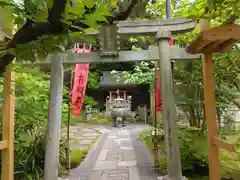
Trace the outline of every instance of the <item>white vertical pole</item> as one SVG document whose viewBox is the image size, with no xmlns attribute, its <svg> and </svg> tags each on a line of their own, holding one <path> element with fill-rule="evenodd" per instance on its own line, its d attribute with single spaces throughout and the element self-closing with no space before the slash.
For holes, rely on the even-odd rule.
<svg viewBox="0 0 240 180">
<path fill-rule="evenodd" d="M 63 77 L 64 73 L 62 63 L 63 57 L 59 54 L 52 56 L 51 71 L 50 93 L 49 104 L 48 125 L 48 129 L 46 137 L 46 150 L 45 154 L 44 175 L 44 180 L 57 180 L 58 178 L 58 174 L 59 154 L 60 136 L 61 122 L 62 100 L 63 81 Z"/>
</svg>

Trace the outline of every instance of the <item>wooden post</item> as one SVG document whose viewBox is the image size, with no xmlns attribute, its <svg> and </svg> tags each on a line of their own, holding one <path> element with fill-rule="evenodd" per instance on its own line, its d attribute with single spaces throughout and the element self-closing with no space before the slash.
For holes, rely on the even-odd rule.
<svg viewBox="0 0 240 180">
<path fill-rule="evenodd" d="M 6 72 L 4 74 L 4 100 L 3 105 L 2 126 L 2 140 L 7 142 L 7 148 L 3 149 L 2 152 L 2 170 L 1 179 L 4 180 L 14 180 L 14 100 L 15 82 L 14 84 L 15 77 L 15 73 L 11 72 L 11 68 L 7 68 Z"/>
<path fill-rule="evenodd" d="M 176 108 L 174 100 L 174 94 L 172 78 L 172 71 L 170 57 L 170 50 L 168 42 L 171 38 L 171 34 L 168 30 L 164 30 L 156 33 L 156 38 L 158 42 L 159 50 L 159 54 L 160 58 L 159 58 L 161 81 L 161 88 L 162 98 L 163 112 L 164 126 L 165 146 L 167 154 L 168 162 L 168 175 L 169 179 L 174 180 L 182 180 L 182 176 L 180 156 L 180 152 L 178 138 L 177 127 L 177 123 L 176 125 L 177 119 Z"/>
<path fill-rule="evenodd" d="M 2 121 L 2 140 L 1 142 L 3 147 L 1 147 L 2 151 L 1 175 L 1 180 L 14 180 L 14 103 L 15 81 L 15 73 L 11 71 L 12 70 L 8 67 L 5 72 L 4 75 L 4 81 L 3 100 Z M 5 34 L 3 30 L 2 29 L 2 23 L 0 26 L 0 41 L 4 41 Z"/>
<path fill-rule="evenodd" d="M 214 144 L 214 137 L 217 137 L 217 131 L 216 108 L 216 102 L 214 86 L 213 66 L 212 59 L 212 54 L 204 54 L 203 59 L 203 72 L 204 94 L 204 102 L 205 116 L 207 124 L 208 131 L 208 150 L 209 168 L 209 172 L 210 180 L 220 180 L 220 168 L 219 151 L 218 147 Z M 201 20 L 200 22 L 201 30 L 204 30 L 209 28 L 209 22 L 205 20 Z"/>
<path fill-rule="evenodd" d="M 57 180 L 58 178 L 58 174 L 59 152 L 60 136 L 61 122 L 62 100 L 63 78 L 64 70 L 63 72 L 62 59 L 64 58 L 59 55 L 54 55 L 52 59 L 51 70 L 50 96 L 49 106 L 48 123 L 48 131 L 46 137 L 46 150 L 45 154 L 44 175 L 44 180 Z"/>
</svg>

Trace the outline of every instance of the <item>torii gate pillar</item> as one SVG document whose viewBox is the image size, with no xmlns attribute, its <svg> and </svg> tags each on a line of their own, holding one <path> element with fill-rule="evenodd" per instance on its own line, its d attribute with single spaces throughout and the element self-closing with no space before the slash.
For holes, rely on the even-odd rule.
<svg viewBox="0 0 240 180">
<path fill-rule="evenodd" d="M 182 172 L 181 167 L 180 152 L 178 138 L 177 127 L 177 123 L 176 125 L 177 119 L 176 108 L 174 100 L 174 93 L 173 84 L 172 71 L 170 55 L 170 48 L 168 42 L 171 38 L 171 33 L 167 30 L 157 32 L 156 37 L 158 42 L 159 52 L 159 59 L 161 83 L 162 102 L 163 108 L 164 131 L 165 147 L 167 155 L 168 165 L 168 175 L 162 179 L 177 180 L 182 180 Z"/>
<path fill-rule="evenodd" d="M 63 76 L 64 74 L 62 62 L 63 56 L 62 58 L 61 54 L 57 54 L 52 56 L 51 72 L 50 91 L 49 105 L 48 124 L 48 129 L 46 137 L 46 148 L 44 166 L 44 180 L 57 180 L 58 176 L 59 151 L 60 141 L 61 118 L 62 106 L 62 102 L 63 80 Z"/>
</svg>

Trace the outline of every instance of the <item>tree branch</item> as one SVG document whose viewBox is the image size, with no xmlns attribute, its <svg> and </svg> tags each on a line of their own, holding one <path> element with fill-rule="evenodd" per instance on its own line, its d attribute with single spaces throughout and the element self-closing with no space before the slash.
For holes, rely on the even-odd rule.
<svg viewBox="0 0 240 180">
<path fill-rule="evenodd" d="M 59 27 L 61 26 L 61 23 L 62 15 L 65 9 L 65 7 L 67 3 L 67 1 L 65 0 L 53 0 L 54 2 L 53 6 L 50 10 L 49 8 L 48 16 L 48 20 L 51 24 L 56 26 Z"/>
<path fill-rule="evenodd" d="M 48 22 L 44 22 L 36 23 L 30 20 L 27 20 L 25 24 L 21 27 L 9 42 L 7 45 L 8 49 L 12 48 L 16 48 L 17 45 L 21 44 L 25 44 L 38 39 L 40 37 L 44 35 L 53 35 L 61 33 L 63 29 L 61 22 L 62 13 L 64 12 L 66 3 L 66 0 L 54 0 L 54 4 L 52 8 L 50 9 L 49 10 L 48 18 Z M 7 66 L 7 65 L 11 63 L 15 57 L 15 56 L 11 54 L 7 54 L 1 58 L 0 61 L 0 73 L 4 72 Z"/>
<path fill-rule="evenodd" d="M 107 20 L 108 18 L 108 23 L 111 24 L 115 21 L 122 21 L 127 19 L 130 15 L 134 7 L 142 1 L 140 0 L 132 0 L 130 4 L 127 8 L 126 10 L 122 11 L 119 12 L 116 16 L 112 17 L 108 17 Z"/>
<path fill-rule="evenodd" d="M 25 24 L 21 27 L 13 37 L 8 43 L 7 45 L 7 49 L 14 48 L 21 44 L 26 44 L 36 40 L 40 37 L 44 35 L 55 35 L 59 34 L 64 31 L 63 25 L 61 21 L 63 12 L 64 12 L 66 4 L 67 4 L 67 0 L 53 0 L 53 7 L 49 9 L 48 14 L 47 22 L 44 22 L 36 23 L 30 20 L 27 20 Z M 140 0 L 132 0 L 131 3 L 125 11 L 122 11 L 118 13 L 115 17 L 107 17 L 108 21 L 109 24 L 114 23 L 112 22 L 117 21 L 126 20 L 130 14 L 133 8 L 137 5 Z M 15 57 L 15 56 L 11 54 L 7 54 L 0 58 L 0 74 L 2 74 L 5 70 L 6 69 L 7 65 L 11 63 Z M 88 28 L 88 26 L 83 24 L 77 24 L 83 28 L 83 29 Z M 70 28 L 70 30 L 75 31 L 80 31 L 79 29 L 75 28 Z M 100 24 L 102 23 L 101 21 Z"/>
</svg>

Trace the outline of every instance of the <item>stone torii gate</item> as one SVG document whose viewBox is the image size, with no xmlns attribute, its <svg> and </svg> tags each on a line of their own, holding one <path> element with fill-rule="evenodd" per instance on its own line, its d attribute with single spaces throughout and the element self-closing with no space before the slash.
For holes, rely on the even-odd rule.
<svg viewBox="0 0 240 180">
<path fill-rule="evenodd" d="M 172 35 L 174 35 L 192 30 L 196 27 L 197 23 L 190 19 L 169 19 L 165 20 L 143 21 L 127 21 L 117 22 L 112 25 L 105 25 L 100 31 L 96 31 L 88 34 L 100 39 L 100 52 L 95 52 L 83 54 L 78 54 L 68 51 L 54 55 L 50 55 L 43 61 L 35 61 L 34 65 L 51 64 L 51 74 L 50 97 L 48 127 L 47 142 L 45 158 L 44 180 L 57 180 L 58 170 L 58 161 L 61 119 L 63 78 L 63 68 L 62 64 L 91 63 L 106 63 L 145 61 L 159 61 L 161 77 L 161 87 L 163 103 L 164 134 L 165 138 L 165 143 L 168 161 L 168 177 L 172 180 L 181 180 L 182 176 L 179 146 L 176 121 L 177 121 L 176 106 L 174 100 L 174 95 L 171 64 L 171 60 L 187 60 L 200 59 L 200 55 L 191 55 L 187 53 L 184 48 L 173 47 L 169 47 L 168 41 L 171 39 Z M 148 50 L 138 51 L 121 51 L 120 46 L 120 41 L 121 36 L 151 36 L 155 35 L 158 46 L 149 48 Z"/>
</svg>

